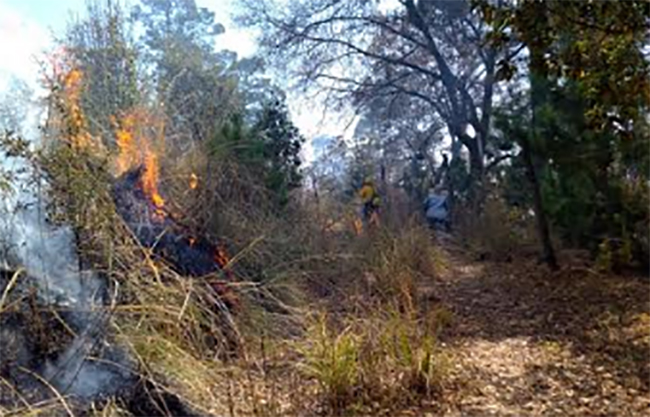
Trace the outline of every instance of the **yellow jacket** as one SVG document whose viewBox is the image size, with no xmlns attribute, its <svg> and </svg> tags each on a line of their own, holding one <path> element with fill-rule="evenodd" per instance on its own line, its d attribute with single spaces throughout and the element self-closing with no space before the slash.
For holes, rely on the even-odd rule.
<svg viewBox="0 0 650 417">
<path fill-rule="evenodd" d="M 373 203 L 377 198 L 378 197 L 376 193 L 375 188 L 370 184 L 364 184 L 360 190 L 359 195 L 363 204 Z"/>
</svg>

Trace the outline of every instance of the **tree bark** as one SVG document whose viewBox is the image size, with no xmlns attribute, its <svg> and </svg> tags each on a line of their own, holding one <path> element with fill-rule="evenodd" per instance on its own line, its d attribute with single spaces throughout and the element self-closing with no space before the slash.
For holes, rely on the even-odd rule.
<svg viewBox="0 0 650 417">
<path fill-rule="evenodd" d="M 551 240 L 548 222 L 544 208 L 540 185 L 533 159 L 528 138 L 523 138 L 521 142 L 522 150 L 522 155 L 524 159 L 528 179 L 533 189 L 533 201 L 538 234 L 542 244 L 544 259 L 551 269 L 556 270 L 558 265 L 553 245 Z"/>
<path fill-rule="evenodd" d="M 525 13 L 531 13 L 537 21 L 532 30 L 523 37 L 530 51 L 529 69 L 531 84 L 532 135 L 528 137 L 523 137 L 521 143 L 523 156 L 528 178 L 533 189 L 533 201 L 535 214 L 537 221 L 538 234 L 541 241 L 545 261 L 551 269 L 558 269 L 558 263 L 550 236 L 549 226 L 543 202 L 540 184 L 535 167 L 532 146 L 530 139 L 539 137 L 538 113 L 547 100 L 546 85 L 548 78 L 548 66 L 544 55 L 549 46 L 547 14 L 547 6 L 543 1 L 526 3 L 521 7 L 530 7 L 530 9 L 521 11 Z"/>
</svg>

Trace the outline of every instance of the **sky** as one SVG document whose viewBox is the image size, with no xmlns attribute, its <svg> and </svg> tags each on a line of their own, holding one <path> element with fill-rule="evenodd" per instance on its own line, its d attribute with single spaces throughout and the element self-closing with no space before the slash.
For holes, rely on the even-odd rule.
<svg viewBox="0 0 650 417">
<path fill-rule="evenodd" d="M 6 89 L 11 79 L 16 78 L 24 80 L 34 89 L 38 89 L 38 58 L 44 50 L 51 46 L 54 35 L 59 35 L 63 33 L 69 20 L 75 15 L 84 12 L 84 0 L 0 0 L 0 93 Z M 324 135 L 349 137 L 353 129 L 349 127 L 350 117 L 329 114 L 323 119 L 321 110 L 290 94 L 288 102 L 294 122 L 308 139 Z M 215 49 L 229 49 L 237 52 L 240 57 L 255 54 L 256 46 L 254 34 L 248 30 L 236 27 L 231 18 L 236 0 L 197 0 L 198 6 L 207 8 L 215 13 L 215 20 L 225 26 L 225 33 L 217 37 Z M 305 157 L 309 160 L 313 154 L 308 143 Z M 342 124 L 340 117 L 349 119 Z"/>
<path fill-rule="evenodd" d="M 4 86 L 8 79 L 14 76 L 31 81 L 38 68 L 35 60 L 41 51 L 50 45 L 54 35 L 63 33 L 69 20 L 76 15 L 83 12 L 85 0 L 0 0 L 0 68 L 0 89 Z M 249 56 L 255 53 L 255 40 L 253 34 L 248 31 L 237 28 L 232 22 L 230 16 L 232 10 L 233 0 L 198 0 L 197 4 L 201 7 L 205 7 L 215 12 L 216 21 L 223 24 L 227 32 L 217 37 L 216 49 L 228 49 L 236 51 L 240 56 Z"/>
</svg>

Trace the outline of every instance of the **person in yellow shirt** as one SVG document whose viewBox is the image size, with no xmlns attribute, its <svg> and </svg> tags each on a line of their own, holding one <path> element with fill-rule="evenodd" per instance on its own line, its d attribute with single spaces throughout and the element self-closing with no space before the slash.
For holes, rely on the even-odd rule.
<svg viewBox="0 0 650 417">
<path fill-rule="evenodd" d="M 365 224 L 373 221 L 377 222 L 377 215 L 381 200 L 373 181 L 371 178 L 366 178 L 363 183 L 361 188 L 359 191 L 359 195 L 362 205 L 362 217 Z"/>
</svg>

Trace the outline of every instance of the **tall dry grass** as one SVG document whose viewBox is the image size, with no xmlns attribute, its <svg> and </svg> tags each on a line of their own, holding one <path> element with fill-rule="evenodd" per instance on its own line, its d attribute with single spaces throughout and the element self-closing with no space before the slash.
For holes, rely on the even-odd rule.
<svg viewBox="0 0 650 417">
<path fill-rule="evenodd" d="M 533 253 L 538 250 L 537 246 L 535 226 L 535 220 L 531 213 L 515 207 L 508 206 L 504 200 L 498 195 L 497 191 L 492 189 L 493 193 L 488 195 L 480 213 L 470 207 L 460 207 L 455 216 L 458 222 L 454 226 L 464 241 L 467 248 L 483 257 L 499 261 L 511 260 L 514 254 Z"/>
<path fill-rule="evenodd" d="M 77 238 L 77 250 L 83 263 L 97 272 L 107 284 L 106 316 L 110 317 L 106 341 L 125 349 L 131 362 L 110 364 L 116 367 L 128 366 L 150 398 L 130 397 L 127 393 L 92 406 L 93 415 L 125 415 L 152 412 L 168 415 L 190 412 L 202 415 L 288 415 L 392 412 L 434 399 L 444 375 L 445 357 L 435 340 L 447 317 L 419 300 L 418 287 L 435 278 L 442 262 L 424 225 L 397 212 L 385 211 L 386 223 L 357 237 L 348 223 L 355 208 L 338 212 L 322 208 L 340 205 L 337 201 L 312 201 L 298 190 L 286 207 L 274 206 L 268 193 L 245 168 L 231 159 L 211 156 L 200 148 L 182 155 L 158 154 L 161 175 L 159 187 L 168 207 L 192 232 L 226 243 L 231 256 L 228 268 L 234 278 L 226 285 L 238 301 L 235 309 L 210 287 L 209 280 L 225 280 L 221 271 L 202 278 L 184 277 L 142 245 L 117 212 L 111 195 L 115 153 L 103 146 L 86 146 L 72 139 L 79 137 L 78 119 L 61 115 L 62 127 L 48 134 L 52 140 L 42 152 L 30 156 L 32 164 L 49 179 L 50 219 L 72 226 Z"/>
</svg>

